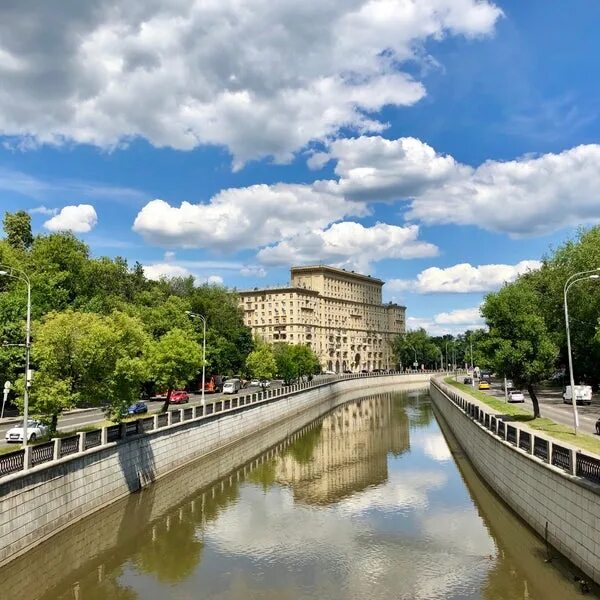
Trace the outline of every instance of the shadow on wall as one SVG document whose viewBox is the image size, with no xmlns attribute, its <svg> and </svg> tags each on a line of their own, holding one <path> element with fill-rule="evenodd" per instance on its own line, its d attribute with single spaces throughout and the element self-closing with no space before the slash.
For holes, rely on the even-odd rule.
<svg viewBox="0 0 600 600">
<path fill-rule="evenodd" d="M 146 487 L 156 479 L 156 469 L 153 451 L 151 447 L 151 439 L 147 436 L 143 435 L 129 443 L 119 444 L 117 448 L 119 464 L 122 471 L 130 493 L 136 492 Z"/>
</svg>

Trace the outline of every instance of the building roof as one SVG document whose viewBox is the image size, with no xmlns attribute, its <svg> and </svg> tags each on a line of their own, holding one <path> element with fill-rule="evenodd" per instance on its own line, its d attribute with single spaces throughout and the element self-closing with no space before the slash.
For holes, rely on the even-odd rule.
<svg viewBox="0 0 600 600">
<path fill-rule="evenodd" d="M 324 265 L 312 265 L 310 266 L 304 266 L 292 267 L 291 270 L 292 276 L 297 273 L 299 274 L 306 273 L 313 273 L 317 272 L 328 273 L 335 276 L 342 276 L 359 280 L 363 282 L 372 283 L 378 285 L 384 285 L 384 281 L 370 276 L 357 273 L 343 269 Z"/>
<path fill-rule="evenodd" d="M 321 295 L 318 291 L 296 286 L 273 286 L 275 287 L 256 288 L 237 291 L 237 294 L 241 296 L 250 295 L 284 293 L 290 293 L 292 292 L 316 296 Z"/>
</svg>

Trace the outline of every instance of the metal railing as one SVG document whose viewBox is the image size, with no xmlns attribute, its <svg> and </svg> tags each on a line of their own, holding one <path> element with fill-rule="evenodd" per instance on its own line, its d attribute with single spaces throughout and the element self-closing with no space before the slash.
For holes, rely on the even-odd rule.
<svg viewBox="0 0 600 600">
<path fill-rule="evenodd" d="M 201 424 L 209 414 L 213 418 L 221 418 L 232 412 L 250 410 L 261 403 L 275 401 L 288 396 L 318 387 L 353 379 L 377 378 L 392 375 L 426 375 L 442 371 L 390 371 L 383 373 L 357 373 L 329 376 L 261 392 L 253 392 L 227 399 L 222 399 L 215 403 L 207 404 L 205 408 L 198 406 L 158 414 L 73 435 L 30 446 L 0 456 L 0 477 L 20 472 L 41 464 L 50 464 L 56 459 L 60 459 L 90 450 L 98 449 L 107 444 L 117 443 L 132 436 L 146 434 L 156 430 L 188 421 L 196 421 Z"/>
<path fill-rule="evenodd" d="M 501 415 L 489 413 L 473 401 L 469 401 L 451 387 L 439 381 L 432 379 L 431 383 L 440 391 L 454 404 L 474 421 L 525 453 L 533 456 L 543 462 L 558 468 L 568 473 L 595 483 L 600 484 L 600 457 L 591 456 L 579 450 L 562 446 L 553 440 L 512 425 L 505 423 Z M 481 412 L 485 413 L 482 419 Z"/>
</svg>

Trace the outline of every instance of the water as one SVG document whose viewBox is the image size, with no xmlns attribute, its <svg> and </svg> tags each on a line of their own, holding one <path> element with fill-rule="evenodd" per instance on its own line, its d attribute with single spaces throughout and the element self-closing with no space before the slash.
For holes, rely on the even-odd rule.
<svg viewBox="0 0 600 600">
<path fill-rule="evenodd" d="M 249 599 L 357 599 L 470 599 L 507 600 L 516 599 L 565 600 L 582 597 L 573 579 L 574 568 L 557 558 L 548 564 L 545 545 L 508 510 L 477 477 L 451 437 L 437 422 L 427 393 L 407 392 L 370 396 L 339 408 L 286 442 L 205 489 L 193 489 L 194 473 L 208 466 L 199 463 L 66 530 L 0 571 L 0 598 L 80 600 Z M 585 597 L 598 598 L 595 590 Z"/>
</svg>

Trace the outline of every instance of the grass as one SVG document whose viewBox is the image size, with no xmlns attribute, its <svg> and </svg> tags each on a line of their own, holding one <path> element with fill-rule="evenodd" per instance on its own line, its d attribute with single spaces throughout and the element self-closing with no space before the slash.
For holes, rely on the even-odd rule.
<svg viewBox="0 0 600 600">
<path fill-rule="evenodd" d="M 507 421 L 515 421 L 524 423 L 529 427 L 555 439 L 567 442 L 572 445 L 600 455 L 600 439 L 591 435 L 580 433 L 576 436 L 572 428 L 546 418 L 534 418 L 532 413 L 522 408 L 492 397 L 468 385 L 458 383 L 451 376 L 444 379 L 446 383 L 468 394 L 502 414 L 513 418 L 505 419 Z"/>
</svg>

